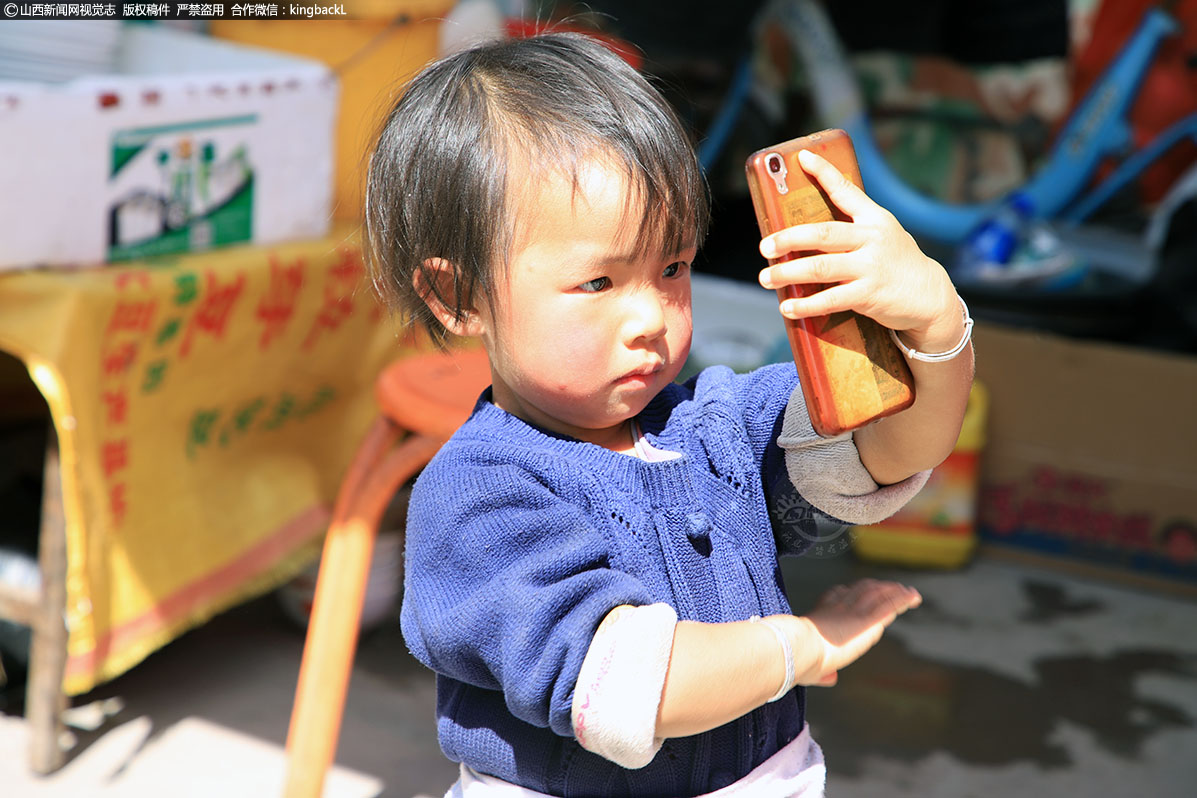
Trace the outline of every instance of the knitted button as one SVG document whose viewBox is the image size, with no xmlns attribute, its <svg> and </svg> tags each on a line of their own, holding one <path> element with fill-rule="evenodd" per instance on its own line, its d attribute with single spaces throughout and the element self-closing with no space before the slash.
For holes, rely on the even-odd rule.
<svg viewBox="0 0 1197 798">
<path fill-rule="evenodd" d="M 711 531 L 713 526 L 709 518 L 702 512 L 697 512 L 686 515 L 689 528 L 687 535 L 692 546 L 700 556 L 709 557 L 712 549 Z"/>
</svg>

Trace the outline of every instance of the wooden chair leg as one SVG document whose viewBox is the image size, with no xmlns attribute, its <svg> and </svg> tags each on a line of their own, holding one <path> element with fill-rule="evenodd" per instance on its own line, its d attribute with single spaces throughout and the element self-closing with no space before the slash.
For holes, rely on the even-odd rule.
<svg viewBox="0 0 1197 798">
<path fill-rule="evenodd" d="M 334 758 L 354 654 L 375 536 L 385 508 L 400 486 L 414 476 L 434 456 L 442 441 L 411 435 L 396 448 L 385 449 L 399 434 L 387 421 L 385 430 L 376 423 L 359 449 L 340 491 L 322 555 L 287 742 L 286 798 L 316 798 L 322 794 L 326 774 Z"/>
<path fill-rule="evenodd" d="M 67 632 L 64 618 L 66 606 L 66 541 L 57 435 L 51 427 L 46 450 L 39 547 L 39 565 L 41 573 L 41 600 L 32 621 L 32 638 L 26 704 L 26 714 L 30 735 L 31 768 L 38 774 L 47 774 L 60 768 L 66 760 L 62 742 L 65 732 L 62 715 L 67 705 L 67 697 L 62 689 L 67 655 Z"/>
</svg>

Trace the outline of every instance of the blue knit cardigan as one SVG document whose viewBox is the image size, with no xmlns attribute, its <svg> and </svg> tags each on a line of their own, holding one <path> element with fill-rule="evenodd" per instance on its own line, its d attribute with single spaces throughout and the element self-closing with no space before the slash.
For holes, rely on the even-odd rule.
<svg viewBox="0 0 1197 798">
<path fill-rule="evenodd" d="M 572 735 L 571 708 L 575 683 L 596 627 L 617 605 L 668 602 L 683 621 L 723 622 L 790 611 L 777 562 L 778 554 L 800 553 L 829 519 L 795 494 L 776 443 L 784 409 L 798 383 L 793 364 L 781 364 L 740 376 L 723 367 L 709 368 L 688 383 L 666 387 L 637 418 L 651 445 L 684 455 L 664 462 L 648 462 L 534 427 L 496 407 L 485 392 L 468 420 L 417 479 L 409 505 L 402 629 L 412 654 L 437 673 L 437 725 L 443 753 L 481 772 L 555 796 L 691 796 L 713 791 L 741 778 L 801 733 L 804 721 L 803 689 L 704 734 L 668 740 L 647 767 L 630 771 L 581 748 Z"/>
</svg>

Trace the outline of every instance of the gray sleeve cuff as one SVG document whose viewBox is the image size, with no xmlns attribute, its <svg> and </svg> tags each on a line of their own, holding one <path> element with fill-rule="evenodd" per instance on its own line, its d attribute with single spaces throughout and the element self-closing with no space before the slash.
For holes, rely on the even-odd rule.
<svg viewBox="0 0 1197 798">
<path fill-rule="evenodd" d="M 822 438 L 813 429 L 800 387 L 792 393 L 786 408 L 778 444 L 785 452 L 784 460 L 790 480 L 800 495 L 818 509 L 835 518 L 851 524 L 868 524 L 880 521 L 896 512 L 920 491 L 931 474 L 930 470 L 918 473 L 893 485 L 879 486 L 862 463 L 850 432 L 831 438 Z"/>
</svg>

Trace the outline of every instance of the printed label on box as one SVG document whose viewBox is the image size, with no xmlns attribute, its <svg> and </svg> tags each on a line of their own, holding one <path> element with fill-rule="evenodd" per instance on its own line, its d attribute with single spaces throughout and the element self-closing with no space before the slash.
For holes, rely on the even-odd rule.
<svg viewBox="0 0 1197 798">
<path fill-rule="evenodd" d="M 1093 560 L 1193 580 L 1197 579 L 1197 524 L 1192 516 L 1175 510 L 1162 511 L 1147 503 L 1138 506 L 1117 496 L 1124 488 L 1115 480 L 1040 463 L 1008 477 L 999 476 L 984 487 L 980 525 L 985 536 L 997 542 L 1018 544 L 1055 554 L 1074 555 Z"/>
<path fill-rule="evenodd" d="M 108 257 L 112 261 L 189 251 L 250 241 L 253 233 L 254 169 L 248 144 L 258 118 L 252 114 L 114 132 L 111 152 Z"/>
</svg>

